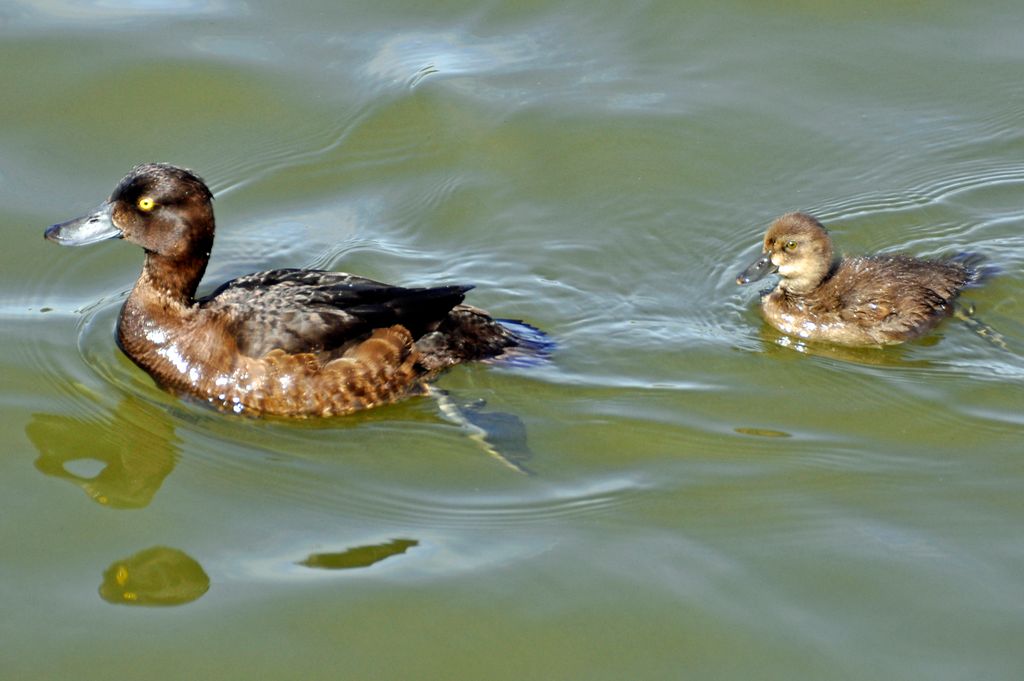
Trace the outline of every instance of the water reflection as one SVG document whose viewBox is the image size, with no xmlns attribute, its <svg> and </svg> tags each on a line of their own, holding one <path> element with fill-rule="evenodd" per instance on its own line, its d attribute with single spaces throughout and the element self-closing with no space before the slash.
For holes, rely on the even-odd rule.
<svg viewBox="0 0 1024 681">
<path fill-rule="evenodd" d="M 112 417 L 92 420 L 55 414 L 34 414 L 26 429 L 26 434 L 41 454 L 34 464 L 44 474 L 66 480 L 80 487 L 91 499 L 104 506 L 121 509 L 137 509 L 147 506 L 175 465 L 178 441 L 171 422 L 161 411 L 139 400 L 129 397 L 120 402 Z M 99 471 L 91 475 L 87 469 L 100 465 Z"/>
<path fill-rule="evenodd" d="M 198 562 L 180 550 L 162 546 L 155 546 L 115 562 L 104 572 L 99 594 L 107 602 L 124 605 L 163 606 L 183 605 L 196 600 L 209 591 L 210 579 Z"/>
<path fill-rule="evenodd" d="M 390 557 L 403 554 L 410 548 L 418 545 L 419 541 L 408 539 L 395 539 L 389 542 L 381 544 L 354 547 L 341 552 L 311 554 L 304 560 L 297 564 L 318 569 L 338 570 L 369 567 Z"/>
<path fill-rule="evenodd" d="M 760 335 L 764 345 L 762 349 L 766 355 L 787 355 L 792 351 L 813 356 L 870 366 L 919 367 L 923 368 L 930 367 L 932 362 L 925 360 L 913 360 L 907 358 L 908 348 L 916 346 L 932 346 L 938 343 L 941 337 L 937 332 L 916 341 L 909 345 L 895 345 L 883 347 L 856 347 L 812 342 L 788 336 L 778 331 L 766 323 L 762 323 Z"/>
<path fill-rule="evenodd" d="M 755 427 L 735 427 L 734 432 L 745 435 L 757 437 L 776 438 L 785 438 L 792 437 L 792 434 L 785 431 Z"/>
</svg>

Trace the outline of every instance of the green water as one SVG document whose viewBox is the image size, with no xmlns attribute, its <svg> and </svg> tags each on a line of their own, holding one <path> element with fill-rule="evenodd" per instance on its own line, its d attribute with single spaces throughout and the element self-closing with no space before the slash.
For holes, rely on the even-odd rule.
<svg viewBox="0 0 1024 681">
<path fill-rule="evenodd" d="M 0 7 L 0 377 L 0 533 L 0 679 L 38 679 L 1018 679 L 1024 677 L 1024 302 L 1024 5 L 993 0 L 879 5 L 822 2 L 468 3 L 73 2 L 16 0 Z M 559 345 L 550 366 L 460 366 L 439 381 L 453 398 L 518 418 L 526 432 L 532 477 L 509 470 L 426 398 L 327 423 L 294 424 L 230 418 L 166 396 L 116 350 L 112 335 L 118 307 L 141 267 L 141 254 L 126 242 L 63 250 L 42 240 L 43 229 L 98 204 L 133 163 L 165 160 L 197 169 L 217 193 L 218 239 L 204 289 L 244 272 L 286 266 L 331 267 L 402 284 L 475 283 L 470 302 L 544 328 Z M 733 284 L 772 217 L 799 208 L 829 223 L 841 251 L 980 252 L 1000 274 L 965 297 L 1007 341 L 1003 350 L 953 320 L 924 340 L 897 349 L 852 351 L 800 346 L 763 327 L 754 305 L 756 291 Z"/>
</svg>

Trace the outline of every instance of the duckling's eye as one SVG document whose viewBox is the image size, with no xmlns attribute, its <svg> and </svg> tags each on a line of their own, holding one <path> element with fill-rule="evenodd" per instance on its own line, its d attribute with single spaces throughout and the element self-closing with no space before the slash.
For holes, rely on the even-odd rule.
<svg viewBox="0 0 1024 681">
<path fill-rule="evenodd" d="M 150 196 L 144 196 L 139 198 L 137 202 L 137 207 L 141 210 L 147 212 L 151 211 L 156 206 L 155 202 Z"/>
<path fill-rule="evenodd" d="M 786 252 L 792 252 L 796 250 L 797 246 L 797 242 L 790 240 L 785 243 L 783 247 Z"/>
</svg>

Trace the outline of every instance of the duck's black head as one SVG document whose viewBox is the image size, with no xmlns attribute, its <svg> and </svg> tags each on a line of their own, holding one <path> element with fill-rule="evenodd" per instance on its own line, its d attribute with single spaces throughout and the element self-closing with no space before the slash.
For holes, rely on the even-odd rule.
<svg viewBox="0 0 1024 681">
<path fill-rule="evenodd" d="M 123 238 L 144 248 L 147 252 L 169 260 L 208 259 L 214 236 L 214 220 L 212 206 L 212 194 L 201 178 L 189 170 L 168 164 L 152 163 L 137 166 L 121 180 L 108 199 L 93 211 L 81 217 L 51 227 L 45 231 L 45 238 L 63 245 L 84 245 L 112 238 Z"/>
</svg>

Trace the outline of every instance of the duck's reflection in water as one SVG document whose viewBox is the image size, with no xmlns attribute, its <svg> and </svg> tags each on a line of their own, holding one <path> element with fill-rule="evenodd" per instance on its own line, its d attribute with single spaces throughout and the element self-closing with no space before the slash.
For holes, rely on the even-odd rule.
<svg viewBox="0 0 1024 681">
<path fill-rule="evenodd" d="M 115 562 L 104 572 L 99 594 L 106 601 L 113 604 L 151 606 L 171 606 L 187 604 L 203 596 L 210 588 L 210 579 L 199 563 L 181 550 L 162 546 L 155 546 Z"/>
<path fill-rule="evenodd" d="M 41 454 L 34 464 L 44 474 L 66 480 L 78 486 L 92 499 L 101 505 L 119 509 L 138 509 L 148 505 L 176 463 L 177 441 L 172 422 L 158 407 L 130 397 L 120 403 L 110 418 L 91 419 L 51 414 L 35 414 L 26 428 L 26 434 Z"/>
<path fill-rule="evenodd" d="M 312 568 L 332 570 L 340 570 L 367 567 L 391 557 L 405 553 L 409 548 L 417 546 L 419 542 L 415 540 L 405 539 L 395 539 L 387 543 L 354 547 L 341 552 L 312 554 L 298 564 Z"/>
<path fill-rule="evenodd" d="M 939 342 L 941 336 L 936 334 L 917 340 L 909 345 L 899 345 L 872 347 L 856 347 L 837 345 L 824 342 L 815 342 L 789 336 L 780 332 L 765 323 L 760 330 L 760 336 L 764 344 L 762 351 L 765 355 L 786 359 L 793 358 L 792 350 L 802 354 L 868 366 L 885 366 L 911 368 L 925 368 L 931 366 L 931 362 L 925 359 L 908 359 L 908 347 L 921 346 L 932 346 Z"/>
</svg>

